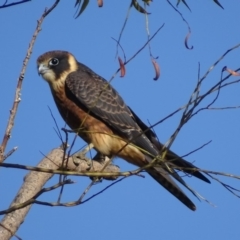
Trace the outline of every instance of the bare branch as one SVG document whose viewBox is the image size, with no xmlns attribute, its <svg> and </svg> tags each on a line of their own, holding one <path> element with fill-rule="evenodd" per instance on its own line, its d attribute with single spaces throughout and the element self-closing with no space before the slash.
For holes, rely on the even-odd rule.
<svg viewBox="0 0 240 240">
<path fill-rule="evenodd" d="M 17 194 L 10 207 L 20 204 L 27 201 L 33 197 L 37 193 L 41 190 L 44 184 L 52 177 L 52 173 L 45 173 L 31 172 L 25 177 L 24 182 L 22 187 Z M 10 239 L 11 236 L 16 233 L 16 232 L 20 226 L 31 207 L 31 205 L 24 208 L 10 213 L 5 215 L 1 222 L 2 225 L 11 230 L 11 232 L 7 231 L 4 227 L 0 227 L 0 239 L 4 240 L 6 239 Z M 63 151 L 59 149 L 57 151 L 53 151 L 47 156 L 49 157 L 42 160 L 38 166 L 39 167 L 50 169 L 57 169 L 57 165 L 54 163 L 59 161 L 62 157 Z M 49 158 L 53 160 L 49 162 Z"/>
<path fill-rule="evenodd" d="M 53 203 L 38 201 L 36 200 L 34 203 L 36 204 L 48 206 L 56 206 L 67 207 L 71 207 L 79 205 L 87 202 L 100 194 L 104 192 L 111 187 L 116 184 L 125 179 L 127 178 L 125 177 L 123 177 L 119 179 L 110 184 L 95 194 L 94 194 L 88 198 L 82 201 L 77 201 L 65 203 Z M 86 188 L 89 190 L 88 188 L 90 187 Z"/>
<path fill-rule="evenodd" d="M 34 203 L 35 199 L 37 198 L 44 193 L 47 192 L 54 190 L 57 188 L 62 186 L 66 184 L 70 184 L 75 183 L 69 179 L 62 182 L 58 183 L 53 186 L 46 188 L 44 188 L 42 189 L 31 198 L 23 203 L 18 204 L 11 207 L 6 210 L 0 211 L 0 215 L 7 214 L 19 209 L 21 209 L 33 203 Z"/>
<path fill-rule="evenodd" d="M 131 2 L 127 12 L 127 16 L 126 17 L 123 25 L 119 35 L 118 40 L 116 40 L 117 44 L 116 57 L 118 56 L 118 46 L 120 46 L 120 42 L 122 35 L 127 23 L 130 13 L 131 8 L 132 6 L 132 2 Z M 126 59 L 125 60 L 126 62 Z"/>
<path fill-rule="evenodd" d="M 49 189 L 42 189 L 45 183 L 53 176 L 53 172 L 60 168 L 61 168 L 64 154 L 64 151 L 59 148 L 51 151 L 37 166 L 38 169 L 45 169 L 50 171 L 48 172 L 40 172 L 32 171 L 24 178 L 24 182 L 21 188 L 17 194 L 11 205 L 9 209 L 2 211 L 1 214 L 9 212 L 2 220 L 1 225 L 7 227 L 5 228 L 0 226 L 0 239 L 7 239 L 15 233 L 24 219 L 31 207 L 31 203 L 36 202 L 35 198 L 44 192 L 52 190 L 66 183 L 66 182 L 61 183 Z M 89 166 L 84 159 L 79 161 L 79 165 L 77 167 L 73 162 L 69 160 L 67 167 L 76 173 L 81 171 L 86 172 Z M 106 179 L 110 179 L 111 170 L 113 174 L 119 172 L 119 168 L 113 165 L 108 165 L 103 171 L 110 172 Z M 97 161 L 93 161 L 90 171 L 102 172 L 103 165 Z M 9 229 L 12 231 L 10 232 L 5 229 Z M 15 211 L 15 209 L 19 209 Z"/>
<path fill-rule="evenodd" d="M 56 0 L 54 4 L 49 9 L 45 9 L 45 10 L 40 19 L 37 23 L 37 26 L 35 30 L 29 45 L 26 56 L 24 59 L 23 64 L 18 80 L 13 104 L 11 111 L 10 109 L 10 114 L 8 122 L 0 149 L 0 162 L 4 162 L 4 154 L 8 141 L 11 136 L 11 132 L 14 125 L 14 122 L 18 107 L 19 104 L 21 100 L 20 96 L 21 94 L 22 85 L 24 78 L 27 66 L 32 53 L 32 50 L 39 32 L 41 31 L 41 27 L 42 23 L 47 15 L 56 7 L 60 0 Z"/>
<path fill-rule="evenodd" d="M 13 6 L 24 3 L 32 1 L 30 0 L 23 0 L 21 1 L 15 2 L 7 4 L 8 1 L 4 1 L 6 2 L 1 6 L 0 5 L 0 9 L 3 8 L 5 8 Z"/>
</svg>

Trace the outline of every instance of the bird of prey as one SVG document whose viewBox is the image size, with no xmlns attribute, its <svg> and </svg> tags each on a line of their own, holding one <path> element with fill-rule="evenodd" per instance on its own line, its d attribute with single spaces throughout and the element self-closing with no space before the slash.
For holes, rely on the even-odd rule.
<svg viewBox="0 0 240 240">
<path fill-rule="evenodd" d="M 93 144 L 95 149 L 100 153 L 106 156 L 112 157 L 117 156 L 139 167 L 144 167 L 154 159 L 159 158 L 156 164 L 146 170 L 155 180 L 184 204 L 192 210 L 197 210 L 193 203 L 178 186 L 173 179 L 177 180 L 195 195 L 195 193 L 178 174 L 179 169 L 186 174 L 194 176 L 210 184 L 210 182 L 193 164 L 181 158 L 176 154 L 169 150 L 162 160 L 161 155 L 163 146 L 158 140 L 154 132 L 146 126 L 136 114 L 127 106 L 122 98 L 118 93 L 105 79 L 98 75 L 85 65 L 77 61 L 75 57 L 70 53 L 66 51 L 49 51 L 38 57 L 37 62 L 38 72 L 49 84 L 54 100 L 61 115 L 65 122 L 85 141 Z"/>
</svg>

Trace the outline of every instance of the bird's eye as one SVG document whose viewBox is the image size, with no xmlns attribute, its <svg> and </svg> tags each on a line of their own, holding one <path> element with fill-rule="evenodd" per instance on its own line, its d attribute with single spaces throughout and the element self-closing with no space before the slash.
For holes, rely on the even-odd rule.
<svg viewBox="0 0 240 240">
<path fill-rule="evenodd" d="M 59 60 L 56 58 L 54 58 L 50 60 L 49 63 L 50 66 L 55 66 L 59 64 Z"/>
</svg>

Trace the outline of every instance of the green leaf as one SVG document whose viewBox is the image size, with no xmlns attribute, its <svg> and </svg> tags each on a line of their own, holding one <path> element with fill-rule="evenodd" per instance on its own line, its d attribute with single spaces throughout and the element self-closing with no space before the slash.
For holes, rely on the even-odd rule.
<svg viewBox="0 0 240 240">
<path fill-rule="evenodd" d="M 182 1 L 187 8 L 191 11 L 190 7 L 188 5 L 185 0 L 182 0 Z"/>
<path fill-rule="evenodd" d="M 152 1 L 153 0 L 141 0 L 149 6 Z"/>
<path fill-rule="evenodd" d="M 147 13 L 145 9 L 139 5 L 140 4 L 136 1 L 138 0 L 132 0 L 132 4 L 135 8 L 135 9 L 141 13 L 148 14 L 150 13 Z"/>
<path fill-rule="evenodd" d="M 81 0 L 76 0 L 75 7 L 78 5 L 80 6 L 81 2 Z"/>
<path fill-rule="evenodd" d="M 177 0 L 177 5 L 176 3 L 177 7 L 181 2 L 191 11 L 190 7 L 188 5 L 185 0 Z M 217 5 L 223 9 L 224 9 L 222 5 L 220 4 L 218 0 L 213 0 Z"/>
<path fill-rule="evenodd" d="M 79 12 L 75 18 L 78 18 L 86 8 L 89 2 L 89 0 L 84 0 Z M 79 8 L 81 4 L 81 0 L 77 0 L 75 4 L 75 8 L 77 5 L 78 7 Z"/>
<path fill-rule="evenodd" d="M 178 0 L 177 2 L 177 6 L 178 6 L 180 2 L 184 2 L 182 3 L 191 11 L 190 7 L 188 5 L 185 0 Z"/>
<path fill-rule="evenodd" d="M 222 5 L 220 4 L 218 0 L 213 0 L 215 3 L 223 9 L 224 9 Z"/>
</svg>

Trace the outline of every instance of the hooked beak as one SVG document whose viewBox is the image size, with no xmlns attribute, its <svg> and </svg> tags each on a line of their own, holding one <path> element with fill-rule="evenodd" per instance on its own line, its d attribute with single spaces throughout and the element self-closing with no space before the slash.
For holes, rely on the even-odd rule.
<svg viewBox="0 0 240 240">
<path fill-rule="evenodd" d="M 46 65 L 42 64 L 41 63 L 38 67 L 38 74 L 43 76 L 48 70 L 49 72 L 49 69 Z"/>
</svg>

